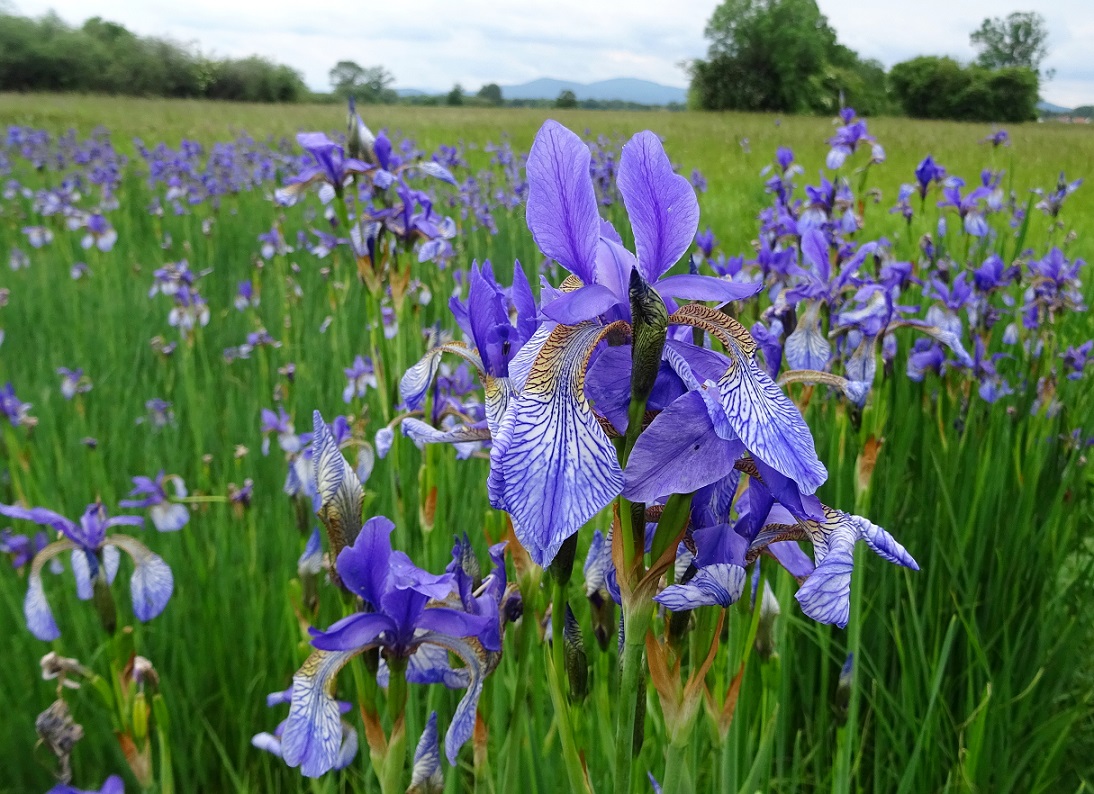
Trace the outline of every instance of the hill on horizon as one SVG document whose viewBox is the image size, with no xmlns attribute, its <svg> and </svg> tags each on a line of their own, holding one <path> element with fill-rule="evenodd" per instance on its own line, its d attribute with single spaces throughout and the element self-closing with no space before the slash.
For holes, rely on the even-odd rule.
<svg viewBox="0 0 1094 794">
<path fill-rule="evenodd" d="M 521 84 L 500 86 L 504 100 L 555 100 L 565 90 L 571 90 L 578 100 L 619 101 L 648 105 L 686 104 L 687 89 L 669 86 L 646 80 L 633 78 L 618 78 L 588 83 L 583 83 L 552 78 L 540 78 Z M 395 90 L 399 96 L 408 97 L 419 96 L 435 93 L 443 95 L 444 91 L 433 92 L 412 88 L 400 88 Z"/>
</svg>

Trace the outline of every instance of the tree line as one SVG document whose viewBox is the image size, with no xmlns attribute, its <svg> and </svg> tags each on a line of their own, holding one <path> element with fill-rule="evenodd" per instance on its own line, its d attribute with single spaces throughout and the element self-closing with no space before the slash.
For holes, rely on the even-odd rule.
<svg viewBox="0 0 1094 794">
<path fill-rule="evenodd" d="M 290 67 L 256 56 L 241 58 L 210 58 L 185 45 L 163 38 L 137 36 L 124 26 L 95 17 L 74 28 L 52 13 L 36 19 L 0 13 L 0 91 L 54 91 L 266 102 L 293 102 L 307 99 L 310 94 L 301 74 Z"/>
<path fill-rule="evenodd" d="M 843 103 L 867 115 L 903 113 L 911 117 L 984 121 L 1024 121 L 1036 119 L 1041 76 L 1040 65 L 1048 51 L 1045 21 L 1039 14 L 1016 12 L 1005 18 L 986 19 L 969 37 L 979 56 L 973 64 L 962 64 L 949 57 L 922 56 L 894 65 L 887 73 L 880 62 L 864 59 L 841 43 L 814 0 L 724 0 L 715 10 L 704 32 L 710 42 L 707 58 L 691 62 L 690 104 L 700 109 L 818 113 L 832 113 Z"/>
</svg>

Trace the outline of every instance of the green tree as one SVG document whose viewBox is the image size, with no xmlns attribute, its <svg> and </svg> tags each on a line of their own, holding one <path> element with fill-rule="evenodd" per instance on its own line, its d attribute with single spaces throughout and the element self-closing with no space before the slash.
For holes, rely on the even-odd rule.
<svg viewBox="0 0 1094 794">
<path fill-rule="evenodd" d="M 481 87 L 477 95 L 478 98 L 489 104 L 497 106 L 503 104 L 503 97 L 501 87 L 494 83 L 490 83 Z"/>
<path fill-rule="evenodd" d="M 906 114 L 912 117 L 977 121 L 1018 122 L 1035 119 L 1039 83 L 1036 73 L 1027 67 L 1009 67 L 997 69 L 987 69 L 979 65 L 963 66 L 952 59 L 941 57 L 919 57 L 893 66 L 890 75 L 890 83 L 894 94 Z"/>
<path fill-rule="evenodd" d="M 715 10 L 705 29 L 710 44 L 707 59 L 691 63 L 692 95 L 701 108 L 791 112 L 829 112 L 837 107 L 840 93 L 863 95 L 883 95 L 883 81 L 879 86 L 876 65 L 862 63 L 854 52 L 838 43 L 836 35 L 814 0 L 724 0 Z M 877 112 L 873 107 L 860 107 L 861 112 Z M 873 85 L 866 91 L 867 80 Z"/>
<path fill-rule="evenodd" d="M 572 109 L 578 107 L 578 102 L 575 93 L 569 89 L 564 89 L 559 95 L 555 102 L 555 107 L 561 109 Z"/>
<path fill-rule="evenodd" d="M 1036 12 L 1015 12 L 1004 18 L 986 18 L 979 28 L 970 35 L 971 44 L 979 51 L 977 63 L 984 68 L 993 69 L 1008 67 L 1025 67 L 1039 73 L 1041 63 L 1048 53 L 1047 43 L 1048 35 L 1044 18 Z"/>
<path fill-rule="evenodd" d="M 445 101 L 448 106 L 460 106 L 464 104 L 464 96 L 462 87 L 457 83 L 447 95 Z"/>
</svg>

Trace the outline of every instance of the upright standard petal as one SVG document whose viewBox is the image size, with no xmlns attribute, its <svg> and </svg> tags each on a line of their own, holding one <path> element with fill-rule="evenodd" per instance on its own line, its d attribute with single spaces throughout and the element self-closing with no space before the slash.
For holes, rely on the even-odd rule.
<svg viewBox="0 0 1094 794">
<path fill-rule="evenodd" d="M 313 455 L 315 482 L 319 505 L 317 512 L 327 528 L 333 556 L 337 557 L 343 548 L 354 543 L 360 530 L 364 495 L 362 487 L 353 468 L 348 464 L 338 447 L 330 428 L 324 421 L 319 412 L 314 411 Z"/>
<path fill-rule="evenodd" d="M 590 355 L 607 331 L 602 327 L 590 324 L 557 327 L 553 330 L 532 367 L 522 392 L 511 399 L 491 453 L 492 467 L 499 467 L 501 501 L 513 519 L 515 533 L 538 565 L 548 566 L 564 541 L 621 492 L 623 480 L 615 449 L 599 424 L 584 393 L 584 377 Z"/>
<path fill-rule="evenodd" d="M 586 284 L 592 284 L 595 279 L 595 263 L 600 224 L 596 198 L 590 175 L 590 151 L 577 135 L 554 120 L 547 120 L 537 134 L 528 156 L 526 168 L 528 181 L 527 224 L 537 245 L 545 255 L 555 260 Z"/>
<path fill-rule="evenodd" d="M 360 654 L 359 650 L 331 652 L 318 650 L 311 654 L 293 678 L 290 713 L 282 733 L 282 757 L 288 766 L 301 768 L 302 774 L 308 777 L 318 777 L 336 767 L 339 762 L 343 737 L 340 707 L 333 694 L 337 674 L 355 655 Z"/>
<path fill-rule="evenodd" d="M 671 164 L 657 135 L 649 130 L 637 134 L 623 147 L 619 165 L 618 184 L 634 232 L 639 268 L 646 281 L 653 283 L 687 251 L 698 229 L 699 208 L 694 189 L 686 178 L 673 172 Z"/>
<path fill-rule="evenodd" d="M 347 587 L 361 597 L 374 609 L 380 608 L 382 598 L 388 587 L 389 565 L 392 554 L 390 536 L 396 526 L 385 516 L 372 517 L 366 522 L 352 545 L 342 549 L 336 560 L 336 569 Z"/>
</svg>

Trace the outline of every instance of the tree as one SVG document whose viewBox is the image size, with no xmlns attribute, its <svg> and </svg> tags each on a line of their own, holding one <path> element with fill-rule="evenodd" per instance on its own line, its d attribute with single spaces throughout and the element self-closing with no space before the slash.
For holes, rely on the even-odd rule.
<svg viewBox="0 0 1094 794">
<path fill-rule="evenodd" d="M 555 107 L 561 109 L 569 109 L 576 108 L 578 105 L 577 99 L 575 93 L 569 89 L 564 89 L 559 95 L 555 102 Z"/>
<path fill-rule="evenodd" d="M 862 64 L 854 52 L 838 44 L 836 35 L 814 0 L 724 0 L 715 10 L 704 31 L 710 42 L 707 59 L 692 62 L 692 94 L 702 108 L 792 112 L 831 112 L 841 92 L 847 93 L 852 84 L 863 85 L 868 79 L 876 83 L 876 68 Z M 874 109 L 859 107 L 864 113 Z"/>
<path fill-rule="evenodd" d="M 477 95 L 479 99 L 483 100 L 489 104 L 497 106 L 503 104 L 503 97 L 501 87 L 494 83 L 490 83 L 481 87 Z"/>
<path fill-rule="evenodd" d="M 1013 122 L 1027 121 L 1036 118 L 1036 105 L 1038 94 L 1038 79 L 1036 73 L 1027 67 L 1007 67 L 991 70 L 978 65 L 963 66 L 950 58 L 924 56 L 894 65 L 890 73 L 890 83 L 894 94 L 907 114 L 912 117 L 980 121 Z"/>
<path fill-rule="evenodd" d="M 362 103 L 392 103 L 396 96 L 391 87 L 395 77 L 382 66 L 363 67 L 352 61 L 340 61 L 328 73 L 334 93 L 342 97 L 353 96 Z"/>
<path fill-rule="evenodd" d="M 464 99 L 462 87 L 457 83 L 450 92 L 446 95 L 446 104 L 450 106 L 460 106 L 464 104 Z"/>
<path fill-rule="evenodd" d="M 970 35 L 971 44 L 979 51 L 977 63 L 984 68 L 993 69 L 1008 67 L 1026 67 L 1039 74 L 1041 63 L 1048 53 L 1047 44 L 1048 35 L 1044 18 L 1036 12 L 1015 12 L 1004 18 L 985 19 L 979 28 Z"/>
</svg>

